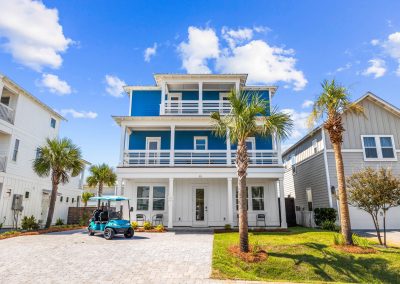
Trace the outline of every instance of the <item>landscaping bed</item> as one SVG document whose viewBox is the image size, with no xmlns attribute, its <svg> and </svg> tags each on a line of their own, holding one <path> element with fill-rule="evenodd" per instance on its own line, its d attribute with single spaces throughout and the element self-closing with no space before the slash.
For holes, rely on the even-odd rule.
<svg viewBox="0 0 400 284">
<path fill-rule="evenodd" d="M 44 234 L 50 233 L 67 231 L 72 230 L 82 229 L 87 228 L 79 225 L 78 225 L 63 225 L 59 226 L 51 226 L 50 228 L 46 229 L 42 229 L 31 231 L 8 231 L 0 234 L 0 240 L 16 237 L 23 236 L 35 235 Z"/>
<path fill-rule="evenodd" d="M 400 249 L 396 248 L 385 249 L 373 244 L 367 247 L 338 246 L 334 244 L 334 237 L 335 233 L 326 231 L 297 227 L 285 232 L 249 232 L 250 246 L 250 252 L 244 255 L 238 251 L 239 236 L 237 232 L 219 233 L 214 235 L 214 241 L 212 267 L 212 277 L 219 279 L 237 279 L 267 281 L 318 282 L 374 283 L 400 283 Z"/>
</svg>

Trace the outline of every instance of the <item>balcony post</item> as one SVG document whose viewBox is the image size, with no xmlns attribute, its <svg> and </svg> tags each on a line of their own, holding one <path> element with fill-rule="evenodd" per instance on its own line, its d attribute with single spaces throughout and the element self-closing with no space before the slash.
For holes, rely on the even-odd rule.
<svg viewBox="0 0 400 284">
<path fill-rule="evenodd" d="M 240 81 L 236 81 L 235 84 L 235 91 L 238 93 L 240 90 Z"/>
<path fill-rule="evenodd" d="M 3 93 L 4 83 L 2 81 L 2 77 L 0 74 L 0 96 L 1 98 Z"/>
<path fill-rule="evenodd" d="M 231 146 L 230 135 L 230 131 L 231 130 L 227 129 L 226 133 L 226 137 L 227 153 L 227 165 L 230 166 L 231 166 L 232 161 L 231 160 L 232 155 L 231 154 Z"/>
<path fill-rule="evenodd" d="M 279 178 L 279 189 L 281 214 L 281 228 L 287 228 L 286 214 L 285 201 L 284 191 L 283 178 Z"/>
<path fill-rule="evenodd" d="M 164 115 L 165 113 L 165 104 L 166 88 L 166 82 L 162 82 L 161 91 L 161 100 L 160 115 Z"/>
<path fill-rule="evenodd" d="M 174 166 L 174 159 L 175 141 L 175 125 L 171 125 L 170 132 L 171 132 L 170 135 L 170 166 Z"/>
<path fill-rule="evenodd" d="M 203 82 L 199 82 L 199 106 L 198 104 L 199 110 L 199 114 L 203 114 Z"/>
<path fill-rule="evenodd" d="M 227 183 L 228 205 L 228 216 L 227 220 L 229 224 L 233 227 L 233 197 L 232 182 L 232 178 L 227 178 Z"/>
<path fill-rule="evenodd" d="M 168 228 L 173 228 L 173 200 L 174 184 L 174 180 L 173 178 L 169 178 L 168 198 Z"/>
<path fill-rule="evenodd" d="M 120 165 L 123 166 L 124 164 L 125 149 L 126 145 L 126 125 L 121 125 L 121 129 L 120 146 Z"/>
<path fill-rule="evenodd" d="M 279 138 L 277 136 L 275 132 L 275 139 L 276 147 L 278 162 L 278 164 L 282 164 L 281 146 L 281 142 Z"/>
</svg>

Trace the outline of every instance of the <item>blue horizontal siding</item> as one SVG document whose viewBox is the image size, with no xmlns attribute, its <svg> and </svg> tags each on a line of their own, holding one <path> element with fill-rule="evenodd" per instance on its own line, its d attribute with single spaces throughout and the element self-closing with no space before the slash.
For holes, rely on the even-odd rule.
<svg viewBox="0 0 400 284">
<path fill-rule="evenodd" d="M 271 136 L 264 137 L 256 136 L 255 140 L 256 146 L 256 150 L 271 150 L 273 149 L 272 138 Z M 232 144 L 231 149 L 236 150 L 237 148 L 237 144 Z"/>
<path fill-rule="evenodd" d="M 161 150 L 166 150 L 170 149 L 170 131 L 132 131 L 132 132 L 129 138 L 129 150 L 145 150 L 146 148 L 146 137 L 161 137 L 161 147 L 160 145 Z"/>
<path fill-rule="evenodd" d="M 143 90 L 139 91 L 132 91 L 132 101 L 131 116 L 159 116 L 161 99 L 161 91 L 153 90 Z"/>
<path fill-rule="evenodd" d="M 212 134 L 212 131 L 203 130 L 205 131 L 198 130 L 195 130 L 193 131 L 176 131 L 175 134 L 175 149 L 178 150 L 193 150 L 194 148 L 194 137 L 197 136 L 206 136 L 208 140 L 208 149 L 211 150 L 222 150 L 226 149 L 226 147 L 225 138 L 216 137 L 216 136 Z"/>
</svg>

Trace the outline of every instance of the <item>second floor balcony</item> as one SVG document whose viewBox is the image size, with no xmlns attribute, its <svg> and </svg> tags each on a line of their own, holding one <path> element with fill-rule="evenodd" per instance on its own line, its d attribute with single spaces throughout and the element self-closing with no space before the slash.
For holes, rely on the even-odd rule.
<svg viewBox="0 0 400 284">
<path fill-rule="evenodd" d="M 209 115 L 214 112 L 218 112 L 222 114 L 226 114 L 230 112 L 231 108 L 229 101 L 225 100 L 205 100 L 201 101 L 195 100 L 169 100 L 164 102 L 164 103 L 160 105 L 160 113 L 163 115 Z"/>
</svg>

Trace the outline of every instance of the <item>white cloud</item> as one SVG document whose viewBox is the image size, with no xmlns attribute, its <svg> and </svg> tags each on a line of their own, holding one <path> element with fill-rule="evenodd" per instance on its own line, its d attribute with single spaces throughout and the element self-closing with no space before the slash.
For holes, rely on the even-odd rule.
<svg viewBox="0 0 400 284">
<path fill-rule="evenodd" d="M 73 109 L 62 109 L 60 113 L 64 116 L 70 115 L 74 118 L 80 118 L 95 119 L 98 115 L 97 113 L 90 111 L 77 111 Z"/>
<path fill-rule="evenodd" d="M 231 48 L 235 48 L 236 44 L 251 40 L 253 37 L 253 29 L 247 28 L 238 29 L 236 30 L 226 28 L 228 27 L 223 27 L 221 31 L 222 35 L 222 36 L 228 43 L 230 47 Z"/>
<path fill-rule="evenodd" d="M 21 0 L 16 0 L 12 1 L 6 0 L 0 0 L 1 13 L 0 22 L 0 37 L 5 39 L 3 46 L 4 50 L 10 53 L 16 61 L 39 72 L 45 66 L 53 68 L 59 68 L 63 62 L 60 53 L 65 52 L 72 41 L 63 34 L 63 29 L 59 22 L 58 13 L 57 9 L 49 9 L 41 1 Z"/>
<path fill-rule="evenodd" d="M 211 71 L 207 65 L 207 59 L 217 58 L 219 55 L 219 40 L 214 30 L 210 28 L 201 29 L 192 26 L 188 28 L 188 42 L 181 42 L 178 48 L 178 51 L 181 57 L 182 61 L 182 67 L 189 73 L 211 73 Z"/>
<path fill-rule="evenodd" d="M 39 81 L 39 86 L 45 87 L 48 88 L 51 93 L 54 93 L 60 95 L 64 95 L 69 94 L 73 91 L 72 90 L 69 84 L 65 81 L 60 79 L 57 75 L 44 73 L 40 82 Z"/>
<path fill-rule="evenodd" d="M 373 39 L 370 41 L 371 45 L 376 46 L 380 43 L 379 39 Z"/>
<path fill-rule="evenodd" d="M 305 100 L 302 105 L 301 107 L 304 108 L 308 108 L 314 105 L 314 102 L 310 100 Z"/>
<path fill-rule="evenodd" d="M 155 44 L 151 47 L 146 48 L 144 52 L 144 59 L 146 62 L 150 62 L 151 58 L 152 57 L 156 55 L 157 51 L 157 43 L 153 43 Z"/>
<path fill-rule="evenodd" d="M 310 129 L 308 125 L 308 119 L 310 115 L 310 112 L 298 112 L 294 109 L 288 109 L 290 108 L 286 109 L 282 109 L 282 112 L 286 113 L 290 115 L 293 121 L 293 130 L 291 135 L 290 140 L 297 140 L 305 135 Z"/>
<path fill-rule="evenodd" d="M 386 66 L 385 61 L 381 59 L 376 58 L 374 59 L 369 60 L 370 66 L 365 70 L 364 70 L 362 74 L 366 76 L 373 75 L 375 79 L 376 78 L 382 77 L 386 72 Z"/>
<path fill-rule="evenodd" d="M 105 78 L 107 86 L 106 87 L 106 92 L 112 96 L 115 97 L 122 97 L 124 93 L 123 86 L 127 85 L 126 84 L 123 80 L 119 79 L 117 76 L 111 75 L 106 75 Z"/>
</svg>

